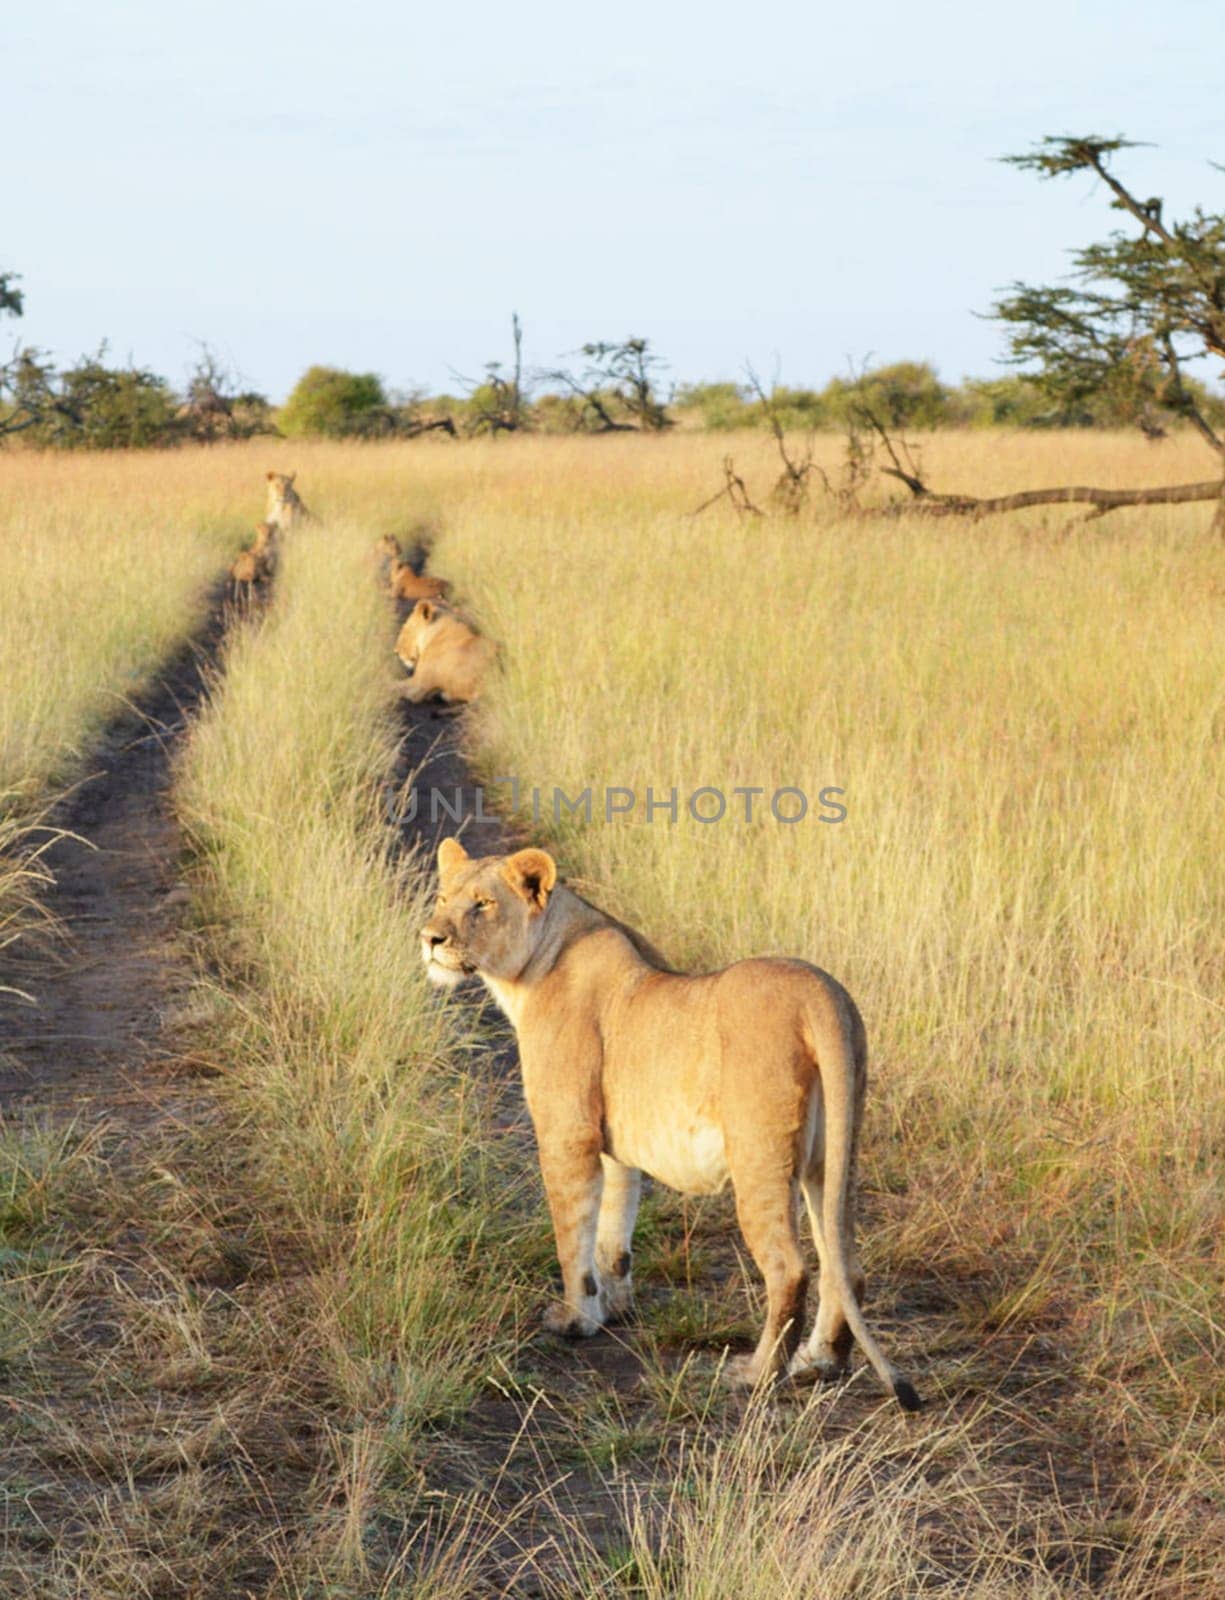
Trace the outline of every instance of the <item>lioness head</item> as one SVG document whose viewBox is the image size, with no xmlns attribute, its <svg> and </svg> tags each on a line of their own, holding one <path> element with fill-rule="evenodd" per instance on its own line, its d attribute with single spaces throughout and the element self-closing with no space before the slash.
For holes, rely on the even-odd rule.
<svg viewBox="0 0 1225 1600">
<path fill-rule="evenodd" d="M 395 652 L 410 675 L 415 671 L 421 650 L 430 632 L 441 616 L 448 614 L 447 609 L 428 599 L 421 599 L 416 605 L 403 624 L 396 641 Z"/>
<path fill-rule="evenodd" d="M 475 973 L 512 982 L 522 973 L 538 946 L 543 914 L 557 879 L 556 864 L 546 852 L 531 847 L 507 856 L 471 858 L 456 839 L 443 839 L 438 851 L 440 888 L 433 915 L 421 932 L 422 953 L 430 980 L 441 987 L 453 987 Z"/>
<path fill-rule="evenodd" d="M 296 477 L 296 473 L 290 474 L 278 473 L 270 469 L 266 474 L 267 480 L 277 493 L 284 495 L 292 490 Z"/>
</svg>

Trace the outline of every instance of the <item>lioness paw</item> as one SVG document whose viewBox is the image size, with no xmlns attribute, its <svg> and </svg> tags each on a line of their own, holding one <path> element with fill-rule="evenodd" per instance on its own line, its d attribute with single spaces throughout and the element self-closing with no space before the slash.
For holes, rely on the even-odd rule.
<svg viewBox="0 0 1225 1600">
<path fill-rule="evenodd" d="M 728 1359 L 722 1368 L 720 1376 L 724 1384 L 733 1389 L 753 1389 L 762 1381 L 763 1374 L 754 1355 L 740 1355 Z"/>
<path fill-rule="evenodd" d="M 788 1374 L 793 1380 L 803 1383 L 830 1383 L 844 1380 L 849 1374 L 849 1361 L 830 1347 L 816 1348 L 805 1346 L 796 1351 L 789 1365 Z"/>
<path fill-rule="evenodd" d="M 579 1312 L 561 1301 L 550 1306 L 545 1312 L 542 1320 L 545 1330 L 570 1340 L 591 1337 L 600 1331 L 601 1324 L 596 1320 Z"/>
</svg>

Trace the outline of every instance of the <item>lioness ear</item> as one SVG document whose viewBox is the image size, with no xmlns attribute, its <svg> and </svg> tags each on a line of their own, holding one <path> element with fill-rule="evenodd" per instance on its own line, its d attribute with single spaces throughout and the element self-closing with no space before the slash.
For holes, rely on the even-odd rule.
<svg viewBox="0 0 1225 1600">
<path fill-rule="evenodd" d="M 423 599 L 418 601 L 416 609 L 419 616 L 422 622 L 427 623 L 433 620 L 435 614 L 434 609 L 429 600 Z"/>
<path fill-rule="evenodd" d="M 506 860 L 502 868 L 502 874 L 515 892 L 538 909 L 543 909 L 556 882 L 557 872 L 555 863 L 547 852 L 533 847 L 515 853 Z"/>
<path fill-rule="evenodd" d="M 277 475 L 275 471 L 271 470 L 266 472 L 266 479 L 269 481 L 273 481 Z"/>
<path fill-rule="evenodd" d="M 465 861 L 469 859 L 467 852 L 459 841 L 451 836 L 442 840 L 438 848 L 437 859 L 440 876 L 445 877 L 451 874 Z"/>
</svg>

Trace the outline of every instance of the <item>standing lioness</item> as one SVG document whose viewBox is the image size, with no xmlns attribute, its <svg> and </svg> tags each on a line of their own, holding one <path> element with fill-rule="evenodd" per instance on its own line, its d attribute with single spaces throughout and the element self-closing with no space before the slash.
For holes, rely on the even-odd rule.
<svg viewBox="0 0 1225 1600">
<path fill-rule="evenodd" d="M 642 937 L 559 884 L 553 859 L 540 849 L 475 860 L 452 838 L 439 847 L 440 890 L 434 915 L 420 935 L 430 979 L 449 988 L 471 973 L 481 977 L 517 1030 L 526 1103 L 532 1117 L 563 1277 L 564 1303 L 549 1310 L 547 1326 L 572 1337 L 588 1336 L 631 1303 L 631 1241 L 644 1171 L 683 1193 L 712 1193 L 732 1181 L 741 1231 L 767 1286 L 768 1316 L 755 1353 L 732 1364 L 732 1377 L 750 1385 L 790 1369 L 816 1368 L 826 1378 L 845 1373 L 853 1337 L 904 1409 L 917 1409 L 920 1397 L 884 1356 L 862 1317 L 863 1276 L 855 1253 L 853 1182 L 866 1078 L 866 1041 L 862 1021 L 849 994 L 828 975 L 798 959 L 746 959 L 715 973 L 693 977 L 670 971 Z M 796 1188 L 804 1195 L 820 1262 L 818 1316 L 809 1344 L 799 1351 L 808 1279 L 796 1232 Z"/>
</svg>

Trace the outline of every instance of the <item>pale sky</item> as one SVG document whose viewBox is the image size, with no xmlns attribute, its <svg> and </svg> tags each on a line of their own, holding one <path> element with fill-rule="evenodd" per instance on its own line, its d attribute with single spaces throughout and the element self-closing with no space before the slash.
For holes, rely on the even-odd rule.
<svg viewBox="0 0 1225 1600">
<path fill-rule="evenodd" d="M 1026 4 L 758 0 L 758 4 L 445 0 L 267 3 L 262 0 L 42 0 L 6 7 L 0 33 L 6 150 L 0 202 L 0 265 L 23 274 L 27 317 L 0 327 L 69 360 L 107 338 L 113 351 L 182 381 L 200 339 L 276 399 L 315 361 L 378 372 L 394 387 L 455 388 L 449 368 L 476 376 L 485 360 L 507 354 L 511 310 L 523 317 L 528 364 L 547 365 L 588 339 L 649 336 L 679 381 L 737 376 L 746 358 L 789 384 L 821 384 L 853 359 L 931 358 L 948 380 L 991 371 L 1004 346 L 999 328 L 976 317 L 1013 277 L 1047 281 L 1066 271 L 1066 251 L 1111 225 L 1105 198 L 1084 176 L 1047 185 L 994 161 L 1051 133 L 1124 133 L 1158 148 L 1133 152 L 1117 169 L 1144 195 L 1165 194 L 1167 219 L 1197 202 L 1225 209 L 1225 106 L 1225 5 L 1219 0 L 1031 0 Z"/>
</svg>

